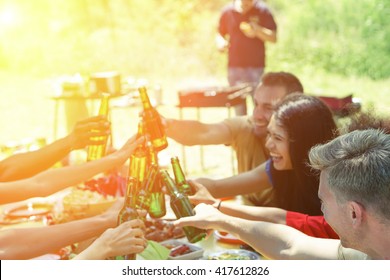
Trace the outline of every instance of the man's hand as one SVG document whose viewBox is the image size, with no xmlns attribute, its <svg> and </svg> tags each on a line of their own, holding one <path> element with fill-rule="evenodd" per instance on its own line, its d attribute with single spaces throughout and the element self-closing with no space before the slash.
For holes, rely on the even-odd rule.
<svg viewBox="0 0 390 280">
<path fill-rule="evenodd" d="M 105 116 L 95 116 L 77 122 L 75 125 L 73 130 L 68 136 L 72 150 L 76 149 L 80 149 L 92 144 L 96 145 L 101 144 L 99 141 L 93 141 L 90 137 L 108 136 L 110 133 L 110 124 Z"/>
<path fill-rule="evenodd" d="M 255 38 L 256 36 L 255 28 L 253 23 L 243 22 L 241 22 L 239 28 L 240 26 L 240 30 L 244 33 L 244 35 L 250 38 Z"/>
</svg>

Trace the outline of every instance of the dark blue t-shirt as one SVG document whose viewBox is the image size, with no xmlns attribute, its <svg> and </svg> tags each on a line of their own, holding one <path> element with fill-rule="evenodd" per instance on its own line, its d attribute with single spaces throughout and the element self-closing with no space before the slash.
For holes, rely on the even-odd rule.
<svg viewBox="0 0 390 280">
<path fill-rule="evenodd" d="M 224 37 L 229 34 L 230 38 L 229 40 L 228 63 L 228 67 L 258 67 L 265 68 L 265 49 L 264 42 L 257 38 L 248 38 L 239 28 L 241 22 L 254 22 L 268 29 L 276 31 L 277 27 L 273 17 L 267 6 L 263 3 L 257 2 L 247 13 L 242 14 L 236 11 L 233 4 L 229 4 L 222 10 L 222 14 L 220 18 L 218 32 Z"/>
</svg>

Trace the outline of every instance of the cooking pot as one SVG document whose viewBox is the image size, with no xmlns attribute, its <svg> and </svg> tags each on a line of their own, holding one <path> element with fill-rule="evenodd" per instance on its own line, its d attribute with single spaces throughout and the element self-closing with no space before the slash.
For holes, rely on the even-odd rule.
<svg viewBox="0 0 390 280">
<path fill-rule="evenodd" d="M 99 95 L 104 92 L 105 93 L 109 93 L 114 95 L 116 94 L 120 94 L 121 92 L 121 79 L 120 74 L 114 71 L 110 71 L 112 72 L 102 72 L 94 73 L 90 75 L 89 85 L 90 95 Z"/>
</svg>

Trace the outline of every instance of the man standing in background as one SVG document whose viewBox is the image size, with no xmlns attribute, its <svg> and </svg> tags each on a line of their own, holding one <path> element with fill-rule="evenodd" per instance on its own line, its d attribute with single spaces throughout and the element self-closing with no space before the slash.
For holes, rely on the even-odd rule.
<svg viewBox="0 0 390 280">
<path fill-rule="evenodd" d="M 218 48 L 222 51 L 228 49 L 228 81 L 230 86 L 234 86 L 243 83 L 251 84 L 255 89 L 264 71 L 265 63 L 265 42 L 276 42 L 277 38 L 276 34 L 277 26 L 271 13 L 266 4 L 261 1 L 251 0 L 235 0 L 223 8 L 219 23 L 217 41 Z M 236 115 L 246 115 L 246 105 L 241 106 L 236 106 Z"/>
</svg>

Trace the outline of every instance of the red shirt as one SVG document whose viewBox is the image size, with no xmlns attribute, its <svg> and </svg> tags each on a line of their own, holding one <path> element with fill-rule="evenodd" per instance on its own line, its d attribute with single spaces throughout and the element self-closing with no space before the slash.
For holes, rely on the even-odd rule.
<svg viewBox="0 0 390 280">
<path fill-rule="evenodd" d="M 339 239 L 339 237 L 325 220 L 323 216 L 310 216 L 305 214 L 289 211 L 288 210 L 286 217 L 286 224 L 310 236 L 321 238 Z"/>
</svg>

